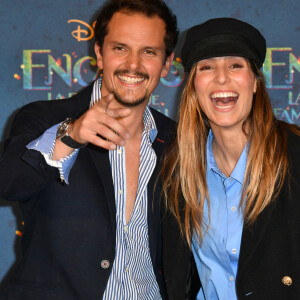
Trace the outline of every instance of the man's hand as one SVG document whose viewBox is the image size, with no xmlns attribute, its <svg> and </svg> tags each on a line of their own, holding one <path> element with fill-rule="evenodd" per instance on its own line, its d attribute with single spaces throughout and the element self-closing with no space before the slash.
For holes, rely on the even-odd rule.
<svg viewBox="0 0 300 300">
<path fill-rule="evenodd" d="M 88 110 L 79 118 L 74 123 L 73 128 L 69 135 L 72 139 L 81 144 L 90 143 L 106 149 L 116 149 L 116 145 L 123 146 L 130 137 L 128 130 L 118 121 L 121 119 L 127 117 L 131 114 L 131 109 L 127 108 L 113 108 L 115 107 L 120 107 L 117 105 L 113 95 L 111 94 L 101 98 L 101 100 Z M 71 154 L 74 150 L 61 142 L 57 138 L 52 160 L 58 160 Z"/>
<path fill-rule="evenodd" d="M 85 144 L 86 143 L 91 143 L 97 146 L 107 149 L 115 149 L 116 145 L 123 146 L 125 145 L 126 141 L 130 136 L 128 130 L 120 124 L 119 119 L 127 117 L 131 114 L 131 110 L 128 108 L 112 108 L 116 102 L 113 95 L 109 93 L 109 95 L 102 97 L 100 101 L 87 111 L 78 119 L 74 123 L 73 129 L 69 136 L 79 143 Z"/>
</svg>

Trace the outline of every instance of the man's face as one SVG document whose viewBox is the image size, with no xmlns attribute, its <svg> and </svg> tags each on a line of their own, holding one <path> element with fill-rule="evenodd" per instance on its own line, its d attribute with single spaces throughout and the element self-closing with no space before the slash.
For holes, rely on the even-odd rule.
<svg viewBox="0 0 300 300">
<path fill-rule="evenodd" d="M 148 100 L 152 92 L 158 84 L 160 77 L 166 76 L 173 59 L 173 54 L 165 60 L 165 44 L 164 40 L 165 34 L 165 24 L 163 20 L 156 16 L 150 18 L 138 13 L 128 14 L 118 12 L 113 15 L 108 25 L 108 33 L 104 39 L 103 47 L 100 52 L 100 47 L 96 42 L 95 49 L 98 67 L 103 70 L 103 78 L 101 91 L 103 96 L 109 93 L 113 93 L 118 102 L 126 106 L 136 106 L 143 102 Z"/>
</svg>

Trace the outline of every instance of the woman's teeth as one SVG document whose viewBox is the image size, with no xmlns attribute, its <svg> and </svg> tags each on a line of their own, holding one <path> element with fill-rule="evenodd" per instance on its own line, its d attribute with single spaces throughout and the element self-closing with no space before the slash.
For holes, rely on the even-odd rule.
<svg viewBox="0 0 300 300">
<path fill-rule="evenodd" d="M 211 95 L 211 99 L 213 103 L 217 108 L 222 109 L 226 109 L 230 108 L 234 106 L 238 99 L 238 94 L 233 92 L 219 92 Z"/>
</svg>

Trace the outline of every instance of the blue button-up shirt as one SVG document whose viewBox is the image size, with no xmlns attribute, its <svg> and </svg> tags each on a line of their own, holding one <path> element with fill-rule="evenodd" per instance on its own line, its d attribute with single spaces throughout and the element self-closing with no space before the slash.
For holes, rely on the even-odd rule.
<svg viewBox="0 0 300 300">
<path fill-rule="evenodd" d="M 202 286 L 197 296 L 197 299 L 215 300 L 219 299 L 224 300 L 232 300 L 237 299 L 235 288 L 235 283 L 238 265 L 243 224 L 243 215 L 239 207 L 240 202 L 247 159 L 247 144 L 245 147 L 230 177 L 227 178 L 219 169 L 214 158 L 212 147 L 213 135 L 211 130 L 207 142 L 207 167 L 206 176 L 210 200 L 211 212 L 211 218 L 208 231 L 204 236 L 202 245 L 200 246 L 195 235 L 192 244 L 192 248 Z M 209 219 L 209 214 L 207 202 L 204 203 L 204 220 L 208 225 Z"/>
</svg>

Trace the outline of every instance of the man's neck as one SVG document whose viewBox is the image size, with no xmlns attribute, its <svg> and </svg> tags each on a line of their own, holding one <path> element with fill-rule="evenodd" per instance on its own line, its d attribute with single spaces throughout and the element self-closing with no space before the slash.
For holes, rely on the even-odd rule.
<svg viewBox="0 0 300 300">
<path fill-rule="evenodd" d="M 125 127 L 126 127 L 130 134 L 131 138 L 136 138 L 136 137 L 140 138 L 142 134 L 144 127 L 144 122 L 143 120 L 144 112 L 146 105 L 132 108 L 132 113 L 127 117 L 120 119 L 119 122 Z"/>
</svg>

